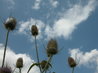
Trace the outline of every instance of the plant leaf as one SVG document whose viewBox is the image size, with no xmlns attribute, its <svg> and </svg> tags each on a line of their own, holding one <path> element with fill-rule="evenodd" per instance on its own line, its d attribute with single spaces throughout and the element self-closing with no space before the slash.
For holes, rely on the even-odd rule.
<svg viewBox="0 0 98 73">
<path fill-rule="evenodd" d="M 49 63 L 48 63 L 51 68 L 52 68 L 52 65 Z"/>
<path fill-rule="evenodd" d="M 40 64 L 38 63 L 33 63 L 29 68 L 27 72 L 28 73 L 30 72 L 28 71 L 30 71 L 32 67 L 36 65 L 37 66 Z"/>
</svg>

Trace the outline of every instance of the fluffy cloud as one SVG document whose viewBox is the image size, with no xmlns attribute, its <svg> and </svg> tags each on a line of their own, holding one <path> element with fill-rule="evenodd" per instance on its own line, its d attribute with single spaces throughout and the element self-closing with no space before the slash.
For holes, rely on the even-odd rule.
<svg viewBox="0 0 98 73">
<path fill-rule="evenodd" d="M 34 63 L 34 59 L 33 61 L 29 56 L 30 55 L 24 54 L 17 54 L 14 52 L 8 47 L 7 49 L 6 58 L 5 65 L 7 65 L 11 67 L 13 70 L 15 67 L 16 62 L 19 57 L 22 57 L 24 62 L 24 67 L 22 69 L 22 73 L 26 73 L 31 64 Z M 2 64 L 2 60 L 3 52 L 4 47 L 3 44 L 0 44 L 0 66 Z M 39 69 L 35 66 L 35 68 L 34 66 L 30 72 L 31 73 L 39 73 Z M 14 70 L 16 71 L 16 73 L 18 72 L 18 69 Z"/>
<path fill-rule="evenodd" d="M 83 5 L 82 2 L 78 4 L 75 4 L 70 8 L 63 12 L 60 12 L 60 14 L 56 16 L 60 16 L 59 17 L 58 19 L 54 19 L 53 23 L 52 21 L 53 25 L 52 26 L 48 25 L 49 23 L 47 24 L 43 22 L 41 20 L 37 20 L 32 18 L 30 20 L 26 21 L 20 22 L 21 26 L 19 28 L 19 32 L 26 34 L 27 34 L 27 31 L 29 31 L 32 24 L 36 24 L 34 23 L 37 22 L 40 32 L 39 38 L 40 38 L 44 37 L 42 35 L 46 36 L 49 40 L 49 38 L 60 37 L 65 37 L 63 38 L 67 39 L 71 37 L 71 35 L 80 23 L 88 19 L 88 18 L 94 10 L 96 6 L 96 0 L 87 0 L 88 2 Z M 40 3 L 41 0 L 35 0 L 39 3 Z M 56 1 L 54 0 L 50 0 L 54 2 Z M 46 26 L 44 25 L 46 24 Z M 43 32 L 44 30 L 44 34 Z"/>
<path fill-rule="evenodd" d="M 83 66 L 96 68 L 97 71 L 95 72 L 98 73 L 98 50 L 96 49 L 94 49 L 89 52 L 84 52 L 79 49 L 71 49 L 73 50 L 69 50 L 69 52 L 74 59 L 76 55 L 78 62 L 79 60 L 79 66 L 83 65 Z"/>
<path fill-rule="evenodd" d="M 40 6 L 41 0 L 35 0 L 34 6 L 32 6 L 32 8 L 38 10 L 36 9 L 40 9 Z"/>
<path fill-rule="evenodd" d="M 15 4 L 15 1 L 13 0 L 6 0 L 6 2 L 8 5 L 8 9 L 13 9 Z"/>
<path fill-rule="evenodd" d="M 78 25 L 82 22 L 86 20 L 87 20 L 87 19 L 90 15 L 92 11 L 94 11 L 96 3 L 96 0 L 89 0 L 87 4 L 83 5 L 79 3 L 80 4 L 76 4 L 74 5 L 63 13 L 59 14 L 61 15 L 59 19 L 54 21 L 54 25 L 52 27 L 48 26 L 46 28 L 46 35 L 49 37 L 59 37 L 63 36 L 65 38 L 69 38 L 72 33 L 77 27 L 77 25 Z M 50 34 L 47 34 L 48 33 Z"/>
<path fill-rule="evenodd" d="M 54 0 L 50 0 L 51 5 L 55 8 L 57 7 L 59 3 L 57 2 L 59 1 Z"/>
<path fill-rule="evenodd" d="M 6 1 L 13 5 L 15 4 L 14 0 L 8 0 Z"/>
<path fill-rule="evenodd" d="M 30 19 L 27 21 L 22 21 L 18 24 L 21 24 L 19 27 L 18 33 L 22 34 L 21 33 L 26 35 L 30 38 L 31 41 L 32 39 L 31 35 L 30 37 L 31 31 L 30 33 L 31 29 L 31 26 L 36 24 L 39 30 L 38 40 L 39 39 L 43 38 L 42 37 L 43 32 L 42 34 L 43 31 L 42 31 L 45 26 L 45 25 L 42 21 L 31 18 L 32 19 Z M 29 35 L 30 36 L 28 36 L 28 35 Z"/>
</svg>

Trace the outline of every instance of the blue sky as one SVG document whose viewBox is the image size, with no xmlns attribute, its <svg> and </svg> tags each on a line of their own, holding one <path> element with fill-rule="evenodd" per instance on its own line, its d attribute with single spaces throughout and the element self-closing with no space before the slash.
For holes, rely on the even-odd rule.
<svg viewBox="0 0 98 73">
<path fill-rule="evenodd" d="M 34 45 L 34 39 L 31 34 L 30 31 L 31 26 L 37 23 L 37 25 L 39 29 L 39 34 L 37 38 L 38 39 L 38 43 L 40 58 L 40 60 L 47 59 L 46 56 L 45 50 L 43 46 L 43 42 L 45 46 L 46 46 L 49 39 L 53 38 L 57 39 L 59 47 L 60 48 L 64 47 L 62 51 L 60 51 L 57 55 L 53 57 L 53 62 L 52 60 L 53 67 L 51 70 L 56 72 L 57 73 L 71 73 L 71 69 L 69 67 L 67 63 L 67 60 L 68 56 L 72 56 L 74 59 L 76 53 L 77 55 L 77 59 L 80 61 L 78 66 L 76 67 L 75 72 L 76 73 L 88 73 L 86 72 L 93 73 L 98 73 L 98 34 L 97 30 L 98 24 L 98 0 L 0 0 L 0 45 L 0 55 L 1 53 L 0 61 L 1 59 L 2 61 L 3 47 L 4 49 L 3 45 L 5 41 L 6 30 L 2 22 L 2 19 L 4 23 L 4 19 L 5 20 L 10 16 L 12 16 L 16 18 L 17 20 L 17 25 L 16 30 L 15 30 L 11 32 L 10 33 L 8 44 L 8 49 L 9 47 L 7 58 L 9 62 L 9 56 L 13 55 L 11 59 L 13 62 L 11 63 L 11 67 L 14 63 L 15 64 L 16 59 L 21 56 L 24 57 L 25 62 L 28 68 L 32 61 L 35 62 L 36 62 L 35 50 Z M 39 73 L 37 68 L 35 66 L 34 68 L 32 71 L 32 72 Z M 24 67 L 25 71 L 24 72 L 26 73 L 26 67 Z M 0 62 L 1 65 L 1 61 Z"/>
</svg>

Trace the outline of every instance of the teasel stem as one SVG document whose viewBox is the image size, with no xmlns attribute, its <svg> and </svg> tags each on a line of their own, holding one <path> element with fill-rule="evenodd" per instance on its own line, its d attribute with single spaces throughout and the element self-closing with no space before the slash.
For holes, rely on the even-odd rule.
<svg viewBox="0 0 98 73">
<path fill-rule="evenodd" d="M 21 68 L 19 68 L 19 73 L 21 73 Z"/>
<path fill-rule="evenodd" d="M 45 70 L 45 73 L 47 73 L 47 70 Z"/>
<path fill-rule="evenodd" d="M 38 65 L 41 73 L 42 73 L 42 70 L 40 64 L 39 57 L 38 49 L 37 44 L 36 35 L 35 37 L 35 44 L 36 52 L 37 62 L 39 65 Z"/>
<path fill-rule="evenodd" d="M 74 66 L 72 69 L 72 73 L 74 73 Z"/>
<path fill-rule="evenodd" d="M 15 69 L 11 72 L 14 73 L 16 69 L 17 68 L 13 68 Z"/>
<path fill-rule="evenodd" d="M 6 39 L 4 51 L 2 64 L 2 69 L 4 66 L 5 58 L 7 46 L 9 33 L 10 31 L 10 30 L 9 28 L 6 34 Z"/>
<path fill-rule="evenodd" d="M 47 66 L 51 61 L 53 55 L 50 55 L 50 58 L 49 56 L 46 64 L 42 72 L 43 73 L 46 71 L 47 70 L 45 70 Z"/>
</svg>

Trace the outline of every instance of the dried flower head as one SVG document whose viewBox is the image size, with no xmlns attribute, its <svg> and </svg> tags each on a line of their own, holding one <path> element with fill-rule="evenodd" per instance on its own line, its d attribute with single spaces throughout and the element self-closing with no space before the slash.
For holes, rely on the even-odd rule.
<svg viewBox="0 0 98 73">
<path fill-rule="evenodd" d="M 17 59 L 16 66 L 18 68 L 22 68 L 23 66 L 23 59 L 21 57 Z"/>
<path fill-rule="evenodd" d="M 68 57 L 68 61 L 69 65 L 71 68 L 76 67 L 76 65 L 77 65 L 75 60 L 71 57 Z"/>
<path fill-rule="evenodd" d="M 17 23 L 15 18 L 11 17 L 9 17 L 5 22 L 4 24 L 6 29 L 9 30 L 14 30 L 16 26 L 16 22 Z"/>
<path fill-rule="evenodd" d="M 11 68 L 7 67 L 2 67 L 4 68 L 0 68 L 0 73 L 12 73 L 12 72 Z"/>
<path fill-rule="evenodd" d="M 32 25 L 31 30 L 31 32 L 33 36 L 37 36 L 38 34 L 38 29 L 36 25 Z"/>
<path fill-rule="evenodd" d="M 47 54 L 48 56 L 57 54 L 58 52 L 58 45 L 56 40 L 51 39 L 48 43 L 47 46 Z"/>
<path fill-rule="evenodd" d="M 49 67 L 49 62 L 48 65 L 46 60 L 43 60 L 40 64 L 42 69 L 46 68 L 45 69 L 46 71 Z M 47 67 L 46 65 L 47 63 Z"/>
</svg>

